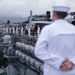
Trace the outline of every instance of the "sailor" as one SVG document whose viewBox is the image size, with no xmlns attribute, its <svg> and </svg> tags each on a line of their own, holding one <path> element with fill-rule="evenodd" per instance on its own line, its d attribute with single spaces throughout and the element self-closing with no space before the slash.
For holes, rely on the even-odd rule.
<svg viewBox="0 0 75 75">
<path fill-rule="evenodd" d="M 11 34 L 13 34 L 13 26 L 11 26 Z"/>
<path fill-rule="evenodd" d="M 8 33 L 11 33 L 11 26 L 9 26 L 9 30 L 10 32 Z"/>
<path fill-rule="evenodd" d="M 6 33 L 8 33 L 8 29 L 6 25 Z"/>
<path fill-rule="evenodd" d="M 17 26 L 14 27 L 15 35 L 17 32 Z"/>
<path fill-rule="evenodd" d="M 13 34 L 15 34 L 15 26 L 13 26 Z"/>
<path fill-rule="evenodd" d="M 21 35 L 23 35 L 23 27 L 21 27 Z"/>
<path fill-rule="evenodd" d="M 10 33 L 10 26 L 8 26 L 8 33 Z"/>
<path fill-rule="evenodd" d="M 19 23 L 18 28 L 18 33 L 20 36 L 21 32 L 21 27 Z"/>
<path fill-rule="evenodd" d="M 33 24 L 32 27 L 31 32 L 32 30 L 32 36 L 34 36 L 35 28 L 35 26 Z"/>
<path fill-rule="evenodd" d="M 35 56 L 44 62 L 44 75 L 75 75 L 75 27 L 71 24 L 65 20 L 66 16 L 67 16 L 70 9 L 71 8 L 67 5 L 63 3 L 58 4 L 60 3 L 53 5 L 53 9 L 52 14 L 53 14 L 52 16 L 54 21 L 51 25 L 45 26 L 42 30 L 40 35 L 36 44 L 35 51 Z"/>
<path fill-rule="evenodd" d="M 40 26 L 38 24 L 38 27 L 37 32 L 39 38 L 40 30 Z"/>
<path fill-rule="evenodd" d="M 28 35 L 30 38 L 31 33 L 30 35 L 31 32 L 29 31 L 31 30 L 29 26 L 28 31 Z"/>
</svg>

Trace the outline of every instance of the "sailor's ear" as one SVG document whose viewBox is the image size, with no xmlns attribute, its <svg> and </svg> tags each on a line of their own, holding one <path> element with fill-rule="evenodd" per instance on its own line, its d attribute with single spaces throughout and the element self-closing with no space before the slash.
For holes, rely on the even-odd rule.
<svg viewBox="0 0 75 75">
<path fill-rule="evenodd" d="M 58 17 L 56 12 L 54 11 L 52 11 L 52 19 L 55 21 Z"/>
</svg>

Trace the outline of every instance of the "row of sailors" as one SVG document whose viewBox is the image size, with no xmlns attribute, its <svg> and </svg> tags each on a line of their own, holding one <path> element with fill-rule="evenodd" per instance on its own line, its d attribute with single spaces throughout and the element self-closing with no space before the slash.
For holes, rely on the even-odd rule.
<svg viewBox="0 0 75 75">
<path fill-rule="evenodd" d="M 5 34 L 9 33 L 18 35 L 18 34 L 22 35 L 26 35 L 31 36 L 31 28 L 21 27 L 0 27 L 0 31 L 1 31 Z M 37 32 L 38 37 L 40 33 L 40 27 L 38 25 Z"/>
</svg>

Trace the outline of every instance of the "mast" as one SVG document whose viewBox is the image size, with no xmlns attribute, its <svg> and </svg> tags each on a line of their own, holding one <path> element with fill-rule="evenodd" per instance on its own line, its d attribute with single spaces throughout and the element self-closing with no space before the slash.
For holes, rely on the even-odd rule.
<svg viewBox="0 0 75 75">
<path fill-rule="evenodd" d="M 29 28 L 32 24 L 32 11 L 30 11 L 30 15 L 29 22 Z"/>
</svg>

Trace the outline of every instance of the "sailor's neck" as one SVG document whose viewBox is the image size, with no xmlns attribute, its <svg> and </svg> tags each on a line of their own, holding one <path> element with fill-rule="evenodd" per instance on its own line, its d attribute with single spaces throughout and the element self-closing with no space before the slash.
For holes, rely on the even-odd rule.
<svg viewBox="0 0 75 75">
<path fill-rule="evenodd" d="M 65 21 L 65 19 L 57 19 L 54 21 Z"/>
</svg>

